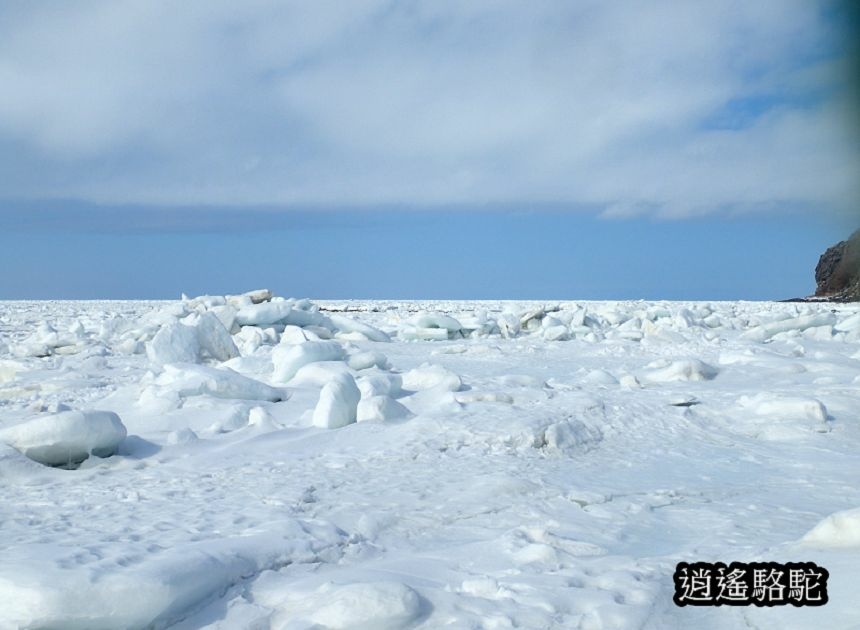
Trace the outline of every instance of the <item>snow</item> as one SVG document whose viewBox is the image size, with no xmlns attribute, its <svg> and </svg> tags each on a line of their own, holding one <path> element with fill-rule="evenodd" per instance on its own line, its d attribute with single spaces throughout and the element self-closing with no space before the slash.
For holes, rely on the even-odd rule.
<svg viewBox="0 0 860 630">
<path fill-rule="evenodd" d="M 860 307 L 851 304 L 742 302 L 595 302 L 317 301 L 284 299 L 263 290 L 232 296 L 198 296 L 170 302 L 0 302 L 0 473 L 5 498 L 0 508 L 0 627 L 227 629 L 370 628 L 852 628 L 860 624 L 853 597 L 860 560 Z M 678 561 L 815 561 L 830 571 L 831 601 L 824 608 L 677 608 L 672 604 L 672 572 Z"/>
<path fill-rule="evenodd" d="M 190 609 L 212 598 L 244 577 L 296 562 L 308 563 L 317 560 L 319 553 L 338 542 L 336 532 L 324 537 L 300 522 L 288 520 L 271 531 L 179 545 L 139 557 L 92 558 L 93 566 L 80 565 L 61 547 L 47 547 L 37 544 L 19 548 L 4 560 L 3 571 L 0 575 L 0 606 L 6 621 L 26 625 L 35 617 L 40 627 L 60 627 L 71 630 L 109 630 L 117 628 L 141 628 L 165 624 L 180 619 Z"/>
</svg>

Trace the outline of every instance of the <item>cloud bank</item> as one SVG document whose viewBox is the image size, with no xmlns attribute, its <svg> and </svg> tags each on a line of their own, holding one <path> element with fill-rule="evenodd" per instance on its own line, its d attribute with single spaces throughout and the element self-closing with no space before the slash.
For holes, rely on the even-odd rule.
<svg viewBox="0 0 860 630">
<path fill-rule="evenodd" d="M 860 159 L 837 4 L 807 0 L 620 1 L 390 0 L 283 2 L 86 0 L 81 2 L 5 2 L 0 12 L 0 199 L 70 198 L 106 204 L 202 205 L 424 206 L 541 203 L 603 208 L 607 217 L 653 213 L 676 216 L 788 206 L 835 212 L 850 210 L 860 196 Z"/>
</svg>

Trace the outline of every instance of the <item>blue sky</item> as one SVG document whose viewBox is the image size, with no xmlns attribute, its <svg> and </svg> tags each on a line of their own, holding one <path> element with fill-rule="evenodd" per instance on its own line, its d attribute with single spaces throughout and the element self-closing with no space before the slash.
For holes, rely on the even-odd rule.
<svg viewBox="0 0 860 630">
<path fill-rule="evenodd" d="M 47 2 L 5 2 L 0 12 L 0 298 L 175 297 L 180 291 L 220 293 L 267 286 L 287 296 L 344 297 L 768 299 L 810 294 L 816 256 L 860 225 L 860 140 L 849 43 L 854 34 L 843 2 L 803 0 L 697 2 L 507 1 L 353 0 L 349 2 L 105 1 Z"/>
<path fill-rule="evenodd" d="M 822 249 L 845 236 L 847 227 L 830 218 L 801 213 L 753 216 L 709 216 L 680 220 L 662 220 L 647 216 L 609 220 L 586 211 L 497 209 L 478 211 L 462 208 L 417 212 L 404 209 L 284 212 L 242 209 L 210 209 L 190 222 L 161 221 L 151 213 L 148 222 L 129 229 L 97 210 L 76 208 L 75 220 L 91 212 L 90 219 L 71 226 L 55 215 L 41 216 L 41 221 L 6 223 L 0 233 L 0 268 L 20 271 L 0 276 L 0 295 L 22 298 L 173 298 L 181 294 L 226 294 L 264 286 L 282 295 L 322 298 L 539 299 L 784 299 L 814 292 L 813 268 Z M 175 218 L 179 212 L 166 210 L 162 218 Z"/>
</svg>

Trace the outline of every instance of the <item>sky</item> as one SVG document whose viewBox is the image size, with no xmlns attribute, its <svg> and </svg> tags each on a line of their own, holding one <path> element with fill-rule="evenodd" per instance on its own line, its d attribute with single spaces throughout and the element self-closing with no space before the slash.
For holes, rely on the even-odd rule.
<svg viewBox="0 0 860 630">
<path fill-rule="evenodd" d="M 817 0 L 613 1 L 397 0 L 235 1 L 7 1 L 0 4 L 0 298 L 170 298 L 185 293 L 225 293 L 266 286 L 281 294 L 325 298 L 776 299 L 810 294 L 817 255 L 860 225 L 860 135 L 857 92 L 856 12 L 851 2 Z"/>
</svg>

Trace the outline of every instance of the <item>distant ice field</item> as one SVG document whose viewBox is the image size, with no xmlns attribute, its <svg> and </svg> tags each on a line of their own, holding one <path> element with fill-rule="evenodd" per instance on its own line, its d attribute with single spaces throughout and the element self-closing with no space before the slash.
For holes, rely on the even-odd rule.
<svg viewBox="0 0 860 630">
<path fill-rule="evenodd" d="M 731 302 L 571 302 L 297 300 L 255 291 L 237 296 L 203 296 L 172 301 L 0 302 L 0 628 L 306 629 L 697 628 L 858 628 L 856 588 L 860 567 L 860 304 Z M 676 607 L 672 575 L 679 561 L 812 561 L 828 569 L 830 602 L 824 607 Z"/>
</svg>

